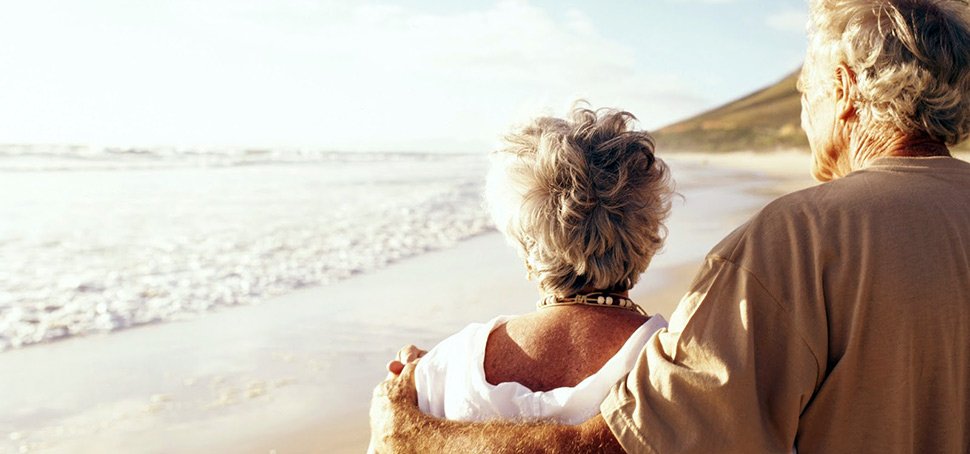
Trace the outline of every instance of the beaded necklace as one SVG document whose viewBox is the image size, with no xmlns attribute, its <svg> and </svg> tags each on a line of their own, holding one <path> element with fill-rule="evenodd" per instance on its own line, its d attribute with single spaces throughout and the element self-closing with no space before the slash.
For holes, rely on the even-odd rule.
<svg viewBox="0 0 970 454">
<path fill-rule="evenodd" d="M 597 292 L 586 294 L 579 294 L 569 297 L 560 297 L 553 295 L 549 295 L 541 299 L 537 303 L 537 307 L 541 309 L 547 307 L 577 305 L 585 305 L 601 307 L 611 307 L 625 309 L 633 311 L 645 316 L 649 316 L 641 307 L 625 296 L 609 293 Z"/>
</svg>

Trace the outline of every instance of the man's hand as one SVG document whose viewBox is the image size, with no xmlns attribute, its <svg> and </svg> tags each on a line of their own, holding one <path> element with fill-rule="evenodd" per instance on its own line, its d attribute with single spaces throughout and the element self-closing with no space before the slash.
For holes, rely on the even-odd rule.
<svg viewBox="0 0 970 454">
<path fill-rule="evenodd" d="M 571 426 L 543 423 L 528 423 L 495 421 L 483 423 L 449 421 L 422 414 L 417 406 L 417 395 L 414 384 L 414 372 L 418 358 L 427 353 L 409 344 L 401 350 L 396 359 L 388 364 L 389 377 L 375 388 L 370 409 L 371 441 L 368 453 L 404 453 L 449 452 L 479 453 L 488 452 L 531 452 L 570 453 L 579 452 L 624 453 L 600 415 L 578 426 Z"/>
<path fill-rule="evenodd" d="M 416 365 L 416 361 L 402 365 L 398 375 L 391 375 L 374 389 L 370 410 L 371 444 L 368 453 L 393 452 L 400 449 L 396 444 L 395 436 L 406 430 L 407 424 L 418 412 L 417 403 L 417 395 L 414 383 L 414 369 Z"/>
<path fill-rule="evenodd" d="M 390 374 L 388 377 L 400 375 L 406 364 L 413 362 L 424 356 L 427 352 L 413 345 L 407 345 L 398 352 L 395 360 L 390 361 L 386 366 Z"/>
</svg>

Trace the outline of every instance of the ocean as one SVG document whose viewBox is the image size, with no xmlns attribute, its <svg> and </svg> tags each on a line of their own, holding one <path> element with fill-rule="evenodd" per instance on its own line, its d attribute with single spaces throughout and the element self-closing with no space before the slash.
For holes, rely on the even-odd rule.
<svg viewBox="0 0 970 454">
<path fill-rule="evenodd" d="M 112 332 L 140 325 L 184 319 L 234 306 L 251 304 L 297 289 L 325 284 L 380 268 L 399 259 L 448 246 L 491 228 L 481 202 L 486 156 L 413 153 L 352 153 L 250 150 L 110 149 L 86 147 L 4 147 L 0 151 L 0 351 L 90 333 Z"/>
<path fill-rule="evenodd" d="M 481 198 L 488 157 L 484 154 L 310 152 L 301 150 L 269 150 L 119 149 L 84 147 L 0 146 L 0 351 L 92 333 L 110 333 L 141 325 L 187 319 L 235 306 L 253 304 L 303 288 L 329 284 L 356 274 L 372 272 L 400 259 L 444 248 L 492 229 Z M 672 256 L 658 255 L 653 264 L 662 266 L 698 258 L 723 234 L 723 226 L 709 221 L 760 202 L 760 198 L 740 196 L 750 187 L 765 186 L 764 177 L 753 173 L 750 182 L 703 164 L 671 160 L 678 189 L 696 199 L 693 209 L 680 210 L 676 199 L 667 247 L 677 252 Z"/>
</svg>

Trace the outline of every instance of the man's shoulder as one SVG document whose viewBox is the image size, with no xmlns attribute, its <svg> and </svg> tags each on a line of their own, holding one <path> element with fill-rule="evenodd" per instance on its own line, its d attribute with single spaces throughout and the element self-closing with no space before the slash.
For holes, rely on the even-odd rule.
<svg viewBox="0 0 970 454">
<path fill-rule="evenodd" d="M 866 200 L 871 200 L 873 185 L 882 183 L 873 181 L 874 176 L 878 179 L 885 175 L 874 175 L 861 170 L 838 179 L 816 185 L 786 194 L 772 201 L 752 217 L 751 224 L 756 225 L 764 223 L 775 224 L 779 222 L 795 220 L 804 221 L 823 219 L 827 214 L 866 204 Z"/>
<path fill-rule="evenodd" d="M 830 209 L 843 205 L 848 200 L 859 198 L 865 198 L 871 183 L 868 179 L 869 175 L 862 172 L 855 172 L 844 177 L 795 191 L 781 196 L 767 204 L 755 217 L 786 216 L 807 211 L 815 212 Z"/>
<path fill-rule="evenodd" d="M 711 251 L 710 255 L 734 262 L 743 261 L 742 255 L 751 253 L 756 250 L 760 253 L 771 252 L 775 253 L 793 247 L 805 248 L 811 246 L 811 239 L 826 229 L 824 222 L 827 213 L 837 209 L 849 199 L 855 198 L 854 194 L 859 194 L 855 183 L 844 178 L 795 191 L 779 197 L 769 203 L 726 237 Z"/>
</svg>

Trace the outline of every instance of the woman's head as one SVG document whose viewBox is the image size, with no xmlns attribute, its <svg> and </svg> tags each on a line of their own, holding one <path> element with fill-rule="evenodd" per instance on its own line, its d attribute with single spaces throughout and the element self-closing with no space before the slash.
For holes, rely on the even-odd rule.
<svg viewBox="0 0 970 454">
<path fill-rule="evenodd" d="M 970 8 L 966 0 L 811 0 L 810 40 L 807 58 L 800 82 L 803 98 L 803 122 L 817 160 L 835 159 L 839 151 L 831 149 L 839 134 L 830 130 L 841 121 L 855 121 L 856 135 L 926 139 L 949 145 L 956 144 L 970 137 Z M 845 110 L 832 103 L 841 96 L 846 97 Z M 843 143 L 859 139 L 842 137 Z"/>
<path fill-rule="evenodd" d="M 669 213 L 671 192 L 668 169 L 664 162 L 654 156 L 654 141 L 647 132 L 634 130 L 635 117 L 629 112 L 575 108 L 567 119 L 545 117 L 537 119 L 506 137 L 506 147 L 493 153 L 486 193 L 486 200 L 496 225 L 519 251 L 543 292 L 564 296 L 572 295 L 585 288 L 621 291 L 632 287 L 663 243 L 666 232 L 663 222 Z"/>
</svg>

